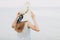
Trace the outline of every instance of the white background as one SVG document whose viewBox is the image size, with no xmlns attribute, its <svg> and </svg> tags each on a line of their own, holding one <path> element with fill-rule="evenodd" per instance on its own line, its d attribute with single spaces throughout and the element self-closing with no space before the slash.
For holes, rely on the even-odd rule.
<svg viewBox="0 0 60 40">
<path fill-rule="evenodd" d="M 60 40 L 60 0 L 30 0 L 31 5 L 32 9 L 34 12 L 35 13 L 37 22 L 41 31 L 39 32 L 31 31 L 32 36 L 31 34 L 32 38 L 32 40 Z M 0 0 L 0 40 L 15 40 L 16 36 L 16 32 L 11 28 L 12 22 L 16 15 L 16 12 L 19 10 L 17 8 L 21 6 L 25 1 L 25 0 L 20 1 L 22 0 Z"/>
</svg>

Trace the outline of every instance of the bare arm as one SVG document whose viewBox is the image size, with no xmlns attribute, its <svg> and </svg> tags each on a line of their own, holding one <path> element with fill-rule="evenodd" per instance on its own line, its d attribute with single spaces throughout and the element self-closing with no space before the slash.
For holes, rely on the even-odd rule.
<svg viewBox="0 0 60 40">
<path fill-rule="evenodd" d="M 20 15 L 19 11 L 18 14 L 17 14 L 15 19 L 12 24 L 12 28 L 14 28 L 19 25 L 21 24 L 19 23 L 20 24 L 15 23 L 17 22 L 18 15 L 19 17 Z M 23 21 L 20 23 L 24 23 L 28 21 Z"/>
<path fill-rule="evenodd" d="M 17 19 L 20 14 L 19 12 L 18 12 L 15 19 L 12 24 L 12 28 L 16 27 L 17 23 L 16 22 Z"/>
<path fill-rule="evenodd" d="M 33 12 L 31 12 L 32 15 L 31 16 L 33 20 L 34 24 L 33 26 L 31 22 L 28 23 L 28 27 L 29 27 L 33 30 L 37 31 L 38 33 L 40 31 L 37 24 L 36 20 L 35 20 Z"/>
</svg>

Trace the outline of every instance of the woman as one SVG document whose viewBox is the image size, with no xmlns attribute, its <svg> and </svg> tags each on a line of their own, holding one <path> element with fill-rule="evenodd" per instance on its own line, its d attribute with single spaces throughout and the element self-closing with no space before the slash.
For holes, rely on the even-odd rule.
<svg viewBox="0 0 60 40">
<path fill-rule="evenodd" d="M 35 18 L 35 16 L 32 11 L 25 11 L 23 18 L 20 23 L 18 23 L 16 22 L 19 15 L 20 17 L 21 13 L 19 12 L 17 13 L 16 18 L 12 25 L 12 29 L 13 27 L 17 33 L 17 40 L 31 40 L 30 33 L 30 29 L 31 29 L 38 32 L 40 31 L 37 25 Z M 32 24 L 31 19 L 32 17 L 33 22 Z M 18 24 L 20 28 L 18 31 Z M 33 23 L 34 23 L 34 24 L 33 25 Z"/>
<path fill-rule="evenodd" d="M 30 37 L 30 29 L 34 30 L 35 31 L 39 32 L 40 30 L 39 29 L 35 19 L 35 16 L 34 13 L 32 11 L 28 9 L 28 7 L 26 7 L 25 11 L 23 12 L 21 10 L 17 13 L 16 18 L 12 24 L 12 28 L 14 28 L 17 33 L 17 40 L 31 40 L 31 37 Z M 22 20 L 20 21 L 20 23 L 17 23 L 17 20 L 20 15 L 23 14 L 23 17 Z M 33 20 L 33 23 L 30 21 Z M 33 24 L 34 23 L 34 24 Z"/>
</svg>

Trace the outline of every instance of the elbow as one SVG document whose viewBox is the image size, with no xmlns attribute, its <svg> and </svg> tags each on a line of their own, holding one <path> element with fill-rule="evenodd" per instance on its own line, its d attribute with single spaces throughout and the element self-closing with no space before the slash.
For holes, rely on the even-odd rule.
<svg viewBox="0 0 60 40">
<path fill-rule="evenodd" d="M 35 29 L 36 32 L 40 32 L 40 30 L 39 29 Z"/>
<path fill-rule="evenodd" d="M 12 25 L 12 28 L 14 28 L 14 25 Z"/>
<path fill-rule="evenodd" d="M 35 26 L 35 30 L 36 32 L 40 32 L 40 29 L 39 28 Z"/>
<path fill-rule="evenodd" d="M 11 27 L 14 28 L 14 26 Z"/>
</svg>

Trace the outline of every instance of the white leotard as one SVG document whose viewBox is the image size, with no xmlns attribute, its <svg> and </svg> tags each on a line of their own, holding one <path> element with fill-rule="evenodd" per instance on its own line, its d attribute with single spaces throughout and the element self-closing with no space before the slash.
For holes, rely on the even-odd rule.
<svg viewBox="0 0 60 40">
<path fill-rule="evenodd" d="M 24 16 L 22 20 L 23 21 L 27 21 L 25 20 L 29 21 L 25 23 L 25 25 L 23 31 L 19 33 L 17 31 L 17 39 L 20 40 L 31 40 L 30 33 L 30 29 L 28 28 L 28 22 L 29 22 L 33 22 L 31 20 L 31 14 L 29 10 Z"/>
<path fill-rule="evenodd" d="M 22 21 L 29 21 L 27 22 L 26 22 L 24 27 L 23 31 L 19 33 L 17 31 L 17 40 L 31 40 L 30 30 L 27 25 L 28 25 L 28 22 L 31 22 L 31 18 L 30 7 L 29 10 L 23 17 Z M 27 7 L 30 5 L 26 4 L 25 6 L 20 9 L 20 13 L 24 13 L 24 9 L 25 10 L 29 9 Z"/>
</svg>

